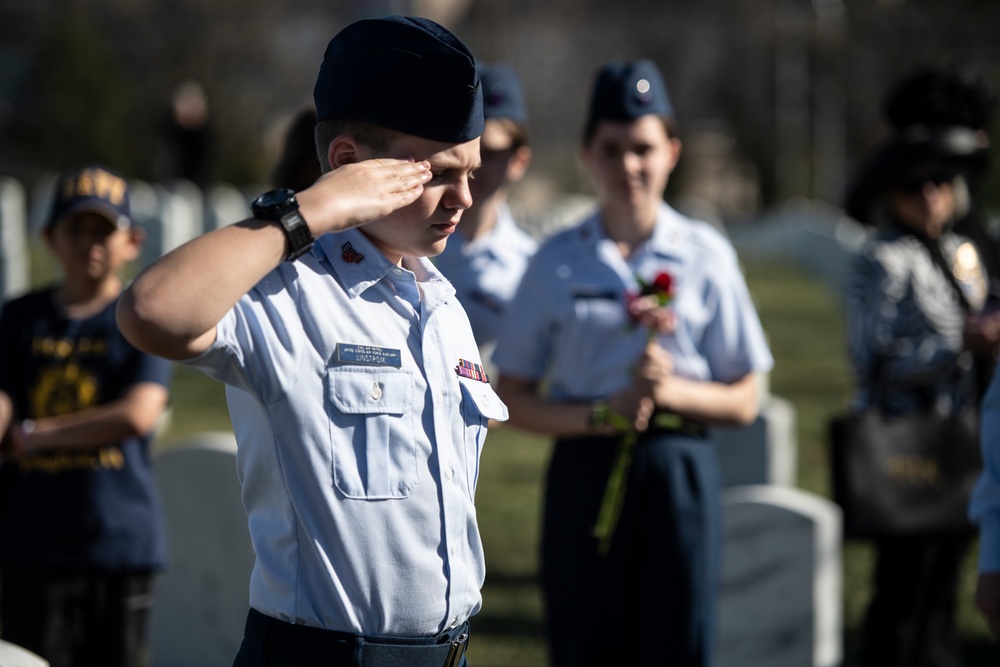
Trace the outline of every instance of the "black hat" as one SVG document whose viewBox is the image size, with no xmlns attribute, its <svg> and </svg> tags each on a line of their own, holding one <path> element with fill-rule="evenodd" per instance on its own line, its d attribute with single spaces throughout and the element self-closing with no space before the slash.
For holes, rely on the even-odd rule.
<svg viewBox="0 0 1000 667">
<path fill-rule="evenodd" d="M 371 122 L 383 127 L 423 138 L 451 143 L 464 143 L 481 135 L 484 124 L 481 87 L 473 54 L 456 36 L 435 22 L 419 17 L 389 16 L 358 21 L 343 29 L 329 42 L 314 90 L 314 98 L 318 120 L 333 118 Z"/>
<path fill-rule="evenodd" d="M 599 121 L 630 121 L 648 114 L 655 114 L 672 119 L 674 112 L 666 86 L 656 65 L 650 59 L 629 62 L 617 62 L 606 65 L 597 74 L 592 94 L 586 127 L 593 128 Z"/>
<path fill-rule="evenodd" d="M 996 106 L 996 95 L 991 86 L 972 70 L 956 66 L 942 67 L 921 67 L 895 84 L 888 92 L 883 102 L 884 113 L 891 125 L 898 130 L 918 125 L 939 127 L 954 126 L 963 126 L 975 129 L 988 129 Z"/>
<path fill-rule="evenodd" d="M 863 224 L 874 224 L 874 204 L 883 193 L 895 187 L 919 186 L 930 180 L 941 182 L 978 170 L 988 154 L 982 134 L 966 127 L 931 128 L 916 126 L 897 134 L 879 146 L 864 163 L 848 189 L 845 204 L 846 213 Z"/>
<path fill-rule="evenodd" d="M 55 186 L 52 208 L 46 226 L 50 227 L 71 216 L 85 212 L 98 213 L 120 229 L 128 229 L 131 225 L 130 203 L 128 185 L 125 177 L 101 165 L 91 164 L 67 171 L 60 175 Z"/>
<path fill-rule="evenodd" d="M 512 68 L 504 64 L 489 64 L 479 63 L 479 70 L 483 91 L 483 106 L 485 119 L 509 119 L 523 126 L 528 124 L 528 115 L 522 88 L 518 75 Z"/>
</svg>

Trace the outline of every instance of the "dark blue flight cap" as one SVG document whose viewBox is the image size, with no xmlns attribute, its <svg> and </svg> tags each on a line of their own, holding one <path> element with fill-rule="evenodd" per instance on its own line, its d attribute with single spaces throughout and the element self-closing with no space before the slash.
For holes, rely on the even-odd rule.
<svg viewBox="0 0 1000 667">
<path fill-rule="evenodd" d="M 587 127 L 591 128 L 601 121 L 630 121 L 648 114 L 656 114 L 664 117 L 673 118 L 674 111 L 665 85 L 658 68 L 651 60 L 644 59 L 639 61 L 609 63 L 597 73 L 590 104 Z"/>
<path fill-rule="evenodd" d="M 314 90 L 314 98 L 318 120 L 333 118 L 371 122 L 386 128 L 427 139 L 451 143 L 464 143 L 482 135 L 484 123 L 482 91 L 474 57 L 467 47 L 453 34 L 435 22 L 419 17 L 390 16 L 358 21 L 344 28 L 329 42 Z"/>
<path fill-rule="evenodd" d="M 483 91 L 484 115 L 486 119 L 509 119 L 523 126 L 528 125 L 528 115 L 521 83 L 517 73 L 510 67 L 504 64 L 489 64 L 479 63 L 479 70 Z"/>
</svg>

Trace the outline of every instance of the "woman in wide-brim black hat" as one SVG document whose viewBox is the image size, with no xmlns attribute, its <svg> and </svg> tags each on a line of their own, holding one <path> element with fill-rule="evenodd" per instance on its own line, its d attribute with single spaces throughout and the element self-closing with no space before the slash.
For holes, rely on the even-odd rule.
<svg viewBox="0 0 1000 667">
<path fill-rule="evenodd" d="M 958 208 L 952 217 L 960 218 L 968 204 L 967 176 L 984 168 L 987 157 L 987 146 L 981 133 L 967 127 L 934 128 L 915 126 L 896 135 L 879 146 L 864 163 L 848 190 L 845 205 L 848 215 L 860 222 L 873 225 L 885 225 L 892 213 L 887 207 L 889 198 L 903 190 L 920 188 L 925 184 L 918 181 L 926 176 L 938 181 L 947 178 L 956 190 Z"/>
<path fill-rule="evenodd" d="M 866 162 L 849 191 L 846 203 L 847 214 L 877 230 L 852 266 L 847 302 L 848 352 L 858 382 L 853 406 L 859 411 L 878 406 L 885 413 L 903 415 L 939 411 L 957 411 L 977 406 L 976 356 L 996 345 L 984 337 L 981 314 L 988 295 L 987 282 L 975 245 L 951 228 L 969 206 L 967 175 L 982 167 L 986 148 L 975 131 L 958 127 L 933 129 L 912 128 L 881 145 Z M 867 613 L 862 664 L 868 667 L 888 665 L 942 667 L 960 664 L 955 619 L 955 604 L 959 570 L 975 533 L 970 529 L 942 535 L 888 536 L 876 539 L 877 560 L 871 602 Z"/>
</svg>

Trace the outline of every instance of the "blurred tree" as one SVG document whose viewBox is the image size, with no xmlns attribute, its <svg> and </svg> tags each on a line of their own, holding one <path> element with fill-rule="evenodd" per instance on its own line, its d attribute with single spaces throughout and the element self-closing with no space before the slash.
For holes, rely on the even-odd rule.
<svg viewBox="0 0 1000 667">
<path fill-rule="evenodd" d="M 590 187 L 575 160 L 592 71 L 607 60 L 650 57 L 659 63 L 676 104 L 683 137 L 693 138 L 703 126 L 724 129 L 735 142 L 735 157 L 753 162 L 764 207 L 797 195 L 839 203 L 839 185 L 885 131 L 878 100 L 889 84 L 921 63 L 968 63 L 1000 89 L 1000 4 L 994 0 L 723 0 L 487 0 L 472 3 L 461 0 L 287 0 L 281 3 L 261 0 L 0 0 L 0 74 L 7 71 L 5 125 L 0 126 L 0 168 L 51 169 L 76 156 L 101 157 L 141 177 L 152 178 L 152 138 L 175 86 L 189 78 L 204 85 L 218 136 L 212 179 L 244 184 L 264 182 L 277 156 L 265 144 L 275 122 L 310 102 L 313 80 L 328 39 L 348 22 L 373 14 L 434 11 L 484 60 L 509 62 L 520 72 L 525 85 L 537 158 L 531 177 L 562 191 L 582 191 Z M 1000 169 L 992 171 L 985 203 L 1000 205 Z M 686 155 L 673 187 L 684 187 L 683 173 L 694 155 Z"/>
<path fill-rule="evenodd" d="M 113 38 L 95 27 L 86 15 L 72 12 L 57 15 L 42 38 L 33 85 L 37 98 L 36 105 L 37 111 L 27 129 L 37 153 L 34 158 L 55 168 L 65 168 L 77 163 L 98 161 L 132 174 L 138 163 L 132 148 L 135 124 L 130 112 L 132 105 L 130 80 L 110 46 Z"/>
</svg>

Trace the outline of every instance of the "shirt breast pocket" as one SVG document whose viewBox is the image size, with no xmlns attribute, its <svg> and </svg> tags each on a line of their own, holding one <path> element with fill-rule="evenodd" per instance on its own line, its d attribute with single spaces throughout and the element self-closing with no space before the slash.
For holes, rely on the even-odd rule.
<svg viewBox="0 0 1000 667">
<path fill-rule="evenodd" d="M 474 498 L 478 479 L 480 458 L 487 434 L 489 420 L 505 421 L 508 416 L 506 407 L 488 383 L 468 380 L 460 380 L 462 391 L 462 412 L 465 424 L 465 454 L 469 493 Z"/>
<path fill-rule="evenodd" d="M 416 446 L 411 408 L 414 382 L 408 370 L 380 367 L 338 367 L 328 371 L 333 478 L 335 487 L 349 499 L 376 499 L 408 498 L 417 480 Z"/>
<path fill-rule="evenodd" d="M 613 297 L 608 293 L 575 295 L 573 301 L 573 308 L 568 319 L 563 322 L 564 334 L 560 345 L 562 355 L 570 355 L 569 363 L 580 363 L 580 360 L 602 359 L 609 341 L 617 340 L 627 326 L 626 307 L 619 299 Z"/>
</svg>

